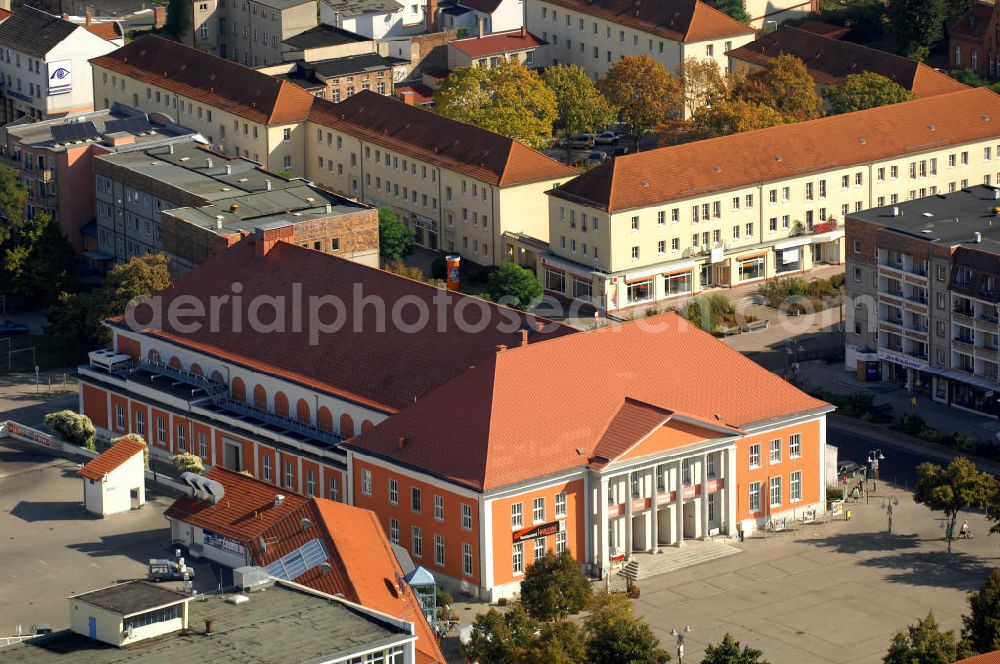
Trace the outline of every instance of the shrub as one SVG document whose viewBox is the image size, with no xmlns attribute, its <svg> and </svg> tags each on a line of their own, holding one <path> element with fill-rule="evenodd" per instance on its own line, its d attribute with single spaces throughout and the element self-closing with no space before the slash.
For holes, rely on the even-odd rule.
<svg viewBox="0 0 1000 664">
<path fill-rule="evenodd" d="M 843 499 L 843 492 L 842 488 L 838 487 L 828 487 L 826 491 L 827 501 L 835 501 Z"/>
<path fill-rule="evenodd" d="M 63 410 L 45 415 L 44 423 L 54 431 L 70 442 L 89 450 L 96 451 L 96 430 L 90 419 L 85 415 L 77 413 L 71 410 Z"/>
<path fill-rule="evenodd" d="M 926 428 L 926 424 L 922 416 L 916 413 L 904 413 L 893 427 L 898 430 L 911 435 L 917 435 Z"/>
<path fill-rule="evenodd" d="M 178 473 L 189 472 L 200 474 L 204 473 L 204 467 L 200 457 L 188 452 L 183 452 L 171 457 L 171 461 Z"/>
<path fill-rule="evenodd" d="M 149 470 L 149 449 L 147 443 L 141 435 L 134 433 L 130 433 L 123 436 L 112 438 L 110 442 L 112 446 L 122 440 L 131 440 L 140 443 L 144 448 L 143 456 L 144 458 L 144 465 L 145 469 Z"/>
</svg>

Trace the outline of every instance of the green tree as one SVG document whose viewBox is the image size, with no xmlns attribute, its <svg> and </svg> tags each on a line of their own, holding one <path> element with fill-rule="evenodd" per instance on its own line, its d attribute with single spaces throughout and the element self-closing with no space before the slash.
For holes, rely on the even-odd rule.
<svg viewBox="0 0 1000 664">
<path fill-rule="evenodd" d="M 109 334 L 102 321 L 110 317 L 122 314 L 133 299 L 149 296 L 162 291 L 170 285 L 169 259 L 164 253 L 134 257 L 127 263 L 116 266 L 109 271 L 104 284 L 91 293 L 61 293 L 49 313 L 49 332 L 76 343 L 91 346 L 107 342 Z"/>
<path fill-rule="evenodd" d="M 840 84 L 827 88 L 824 94 L 830 105 L 830 114 L 837 114 L 862 110 L 911 100 L 915 98 L 914 94 L 891 80 L 873 72 L 866 71 L 859 74 L 851 74 Z"/>
<path fill-rule="evenodd" d="M 178 473 L 190 472 L 200 474 L 204 473 L 204 464 L 199 456 L 189 452 L 182 452 L 171 457 L 171 462 Z"/>
<path fill-rule="evenodd" d="M 711 138 L 783 124 L 785 120 L 781 113 L 764 104 L 738 99 L 723 100 L 702 108 L 693 115 L 690 125 L 692 133 L 698 138 Z"/>
<path fill-rule="evenodd" d="M 44 415 L 44 424 L 70 442 L 90 450 L 96 450 L 95 442 L 96 430 L 89 417 L 71 410 L 63 410 Z"/>
<path fill-rule="evenodd" d="M 462 645 L 463 654 L 470 660 L 482 664 L 510 664 L 520 661 L 524 655 L 525 649 L 531 645 L 539 626 L 520 605 L 516 605 L 504 614 L 492 608 L 486 613 L 478 615 L 473 622 L 468 642 Z"/>
<path fill-rule="evenodd" d="M 680 81 L 669 73 L 665 66 L 646 55 L 634 56 L 625 56 L 613 64 L 598 82 L 598 88 L 611 104 L 618 108 L 620 119 L 631 128 L 636 150 L 640 138 L 654 128 L 681 116 L 684 102 L 683 89 Z"/>
<path fill-rule="evenodd" d="M 189 33 L 193 30 L 193 22 L 192 5 L 191 0 L 169 0 L 167 7 L 167 17 L 164 30 L 169 34 L 179 38 Z"/>
<path fill-rule="evenodd" d="M 763 651 L 745 646 L 741 649 L 741 645 L 728 631 L 724 636 L 722 642 L 717 645 L 710 644 L 706 646 L 701 664 L 769 664 L 763 657 Z"/>
<path fill-rule="evenodd" d="M 129 440 L 137 442 L 143 446 L 143 454 L 144 466 L 148 471 L 149 467 L 149 450 L 148 445 L 142 435 L 132 432 L 125 434 L 125 435 L 109 439 L 112 446 L 123 440 Z M 200 464 L 200 457 L 197 457 Z"/>
<path fill-rule="evenodd" d="M 714 8 L 749 26 L 752 18 L 746 10 L 743 0 L 715 0 L 710 3 Z"/>
<path fill-rule="evenodd" d="M 585 70 L 577 65 L 558 64 L 545 69 L 542 79 L 555 95 L 559 135 L 565 138 L 582 133 L 593 133 L 608 125 L 614 120 L 615 110 L 603 95 L 599 91 L 591 78 L 586 74 Z M 570 149 L 567 142 L 566 149 L 568 156 Z"/>
<path fill-rule="evenodd" d="M 7 223 L 0 223 L 0 246 L 4 245 L 9 241 L 12 231 L 24 218 L 24 212 L 27 199 L 27 190 L 20 181 L 19 171 L 6 166 L 0 166 L 0 219 Z"/>
<path fill-rule="evenodd" d="M 442 115 L 459 121 L 466 122 L 539 148 L 547 147 L 552 137 L 552 125 L 556 118 L 556 98 L 552 90 L 545 85 L 536 71 L 528 69 L 517 60 L 502 59 L 497 68 L 471 67 L 454 69 L 434 95 L 435 110 Z"/>
<path fill-rule="evenodd" d="M 932 614 L 930 612 L 926 618 L 918 621 L 917 625 L 908 627 L 906 632 L 900 631 L 895 634 L 887 653 L 883 660 L 884 664 L 950 664 L 971 654 L 967 645 L 957 640 L 953 631 L 942 632 Z"/>
<path fill-rule="evenodd" d="M 978 653 L 985 653 L 1000 650 L 1000 569 L 994 569 L 984 585 L 980 590 L 969 594 L 970 615 L 963 616 L 963 639 L 968 642 L 972 650 Z"/>
<path fill-rule="evenodd" d="M 928 55 L 931 46 L 941 38 L 946 12 L 945 0 L 887 0 L 886 7 L 890 28 L 899 46 L 900 52 L 907 57 L 922 61 Z"/>
<path fill-rule="evenodd" d="M 584 629 L 587 639 L 588 664 L 616 664 L 627 663 L 660 664 L 671 660 L 670 655 L 660 647 L 659 641 L 645 622 L 634 615 L 628 599 L 620 595 L 603 595 L 595 596 L 594 609 L 585 622 Z"/>
<path fill-rule="evenodd" d="M 796 122 L 820 117 L 821 105 L 815 90 L 815 83 L 802 60 L 790 54 L 783 54 L 770 60 L 764 68 L 753 72 L 734 83 L 734 96 L 750 102 L 766 105 L 776 110 L 784 117 L 786 122 Z"/>
<path fill-rule="evenodd" d="M 989 473 L 977 470 L 975 464 L 965 457 L 957 457 L 945 468 L 925 461 L 916 467 L 918 478 L 914 496 L 916 502 L 925 505 L 932 510 L 943 512 L 948 521 L 946 534 L 949 554 L 955 533 L 955 525 L 959 511 L 969 508 L 986 508 L 997 491 L 997 479 Z"/>
<path fill-rule="evenodd" d="M 564 550 L 557 556 L 551 551 L 528 567 L 521 585 L 521 600 L 532 619 L 543 621 L 552 621 L 563 617 L 569 613 L 575 613 L 587 608 L 592 598 L 592 593 L 589 581 L 583 573 L 579 564 L 568 550 Z"/>
<path fill-rule="evenodd" d="M 14 225 L 14 230 L 4 254 L 3 281 L 12 291 L 41 305 L 51 302 L 60 291 L 68 290 L 73 283 L 77 259 L 75 250 L 58 225 L 47 212 L 38 212 L 32 217 Z"/>
<path fill-rule="evenodd" d="M 517 309 L 527 310 L 543 293 L 543 289 L 534 273 L 530 270 L 511 262 L 506 262 L 501 267 L 490 274 L 487 283 L 487 294 L 490 300 L 503 304 L 509 304 Z"/>
<path fill-rule="evenodd" d="M 407 225 L 390 208 L 381 208 L 378 213 L 379 219 L 379 238 L 380 254 L 386 262 L 400 261 L 412 253 L 415 230 Z"/>
<path fill-rule="evenodd" d="M 579 664 L 588 661 L 587 646 L 582 629 L 574 623 L 563 621 L 544 624 L 538 635 L 530 641 L 520 654 L 518 664 Z"/>
</svg>

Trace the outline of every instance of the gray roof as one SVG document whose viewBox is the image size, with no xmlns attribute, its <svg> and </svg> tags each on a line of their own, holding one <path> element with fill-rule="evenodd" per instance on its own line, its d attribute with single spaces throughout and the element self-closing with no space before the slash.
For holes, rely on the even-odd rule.
<svg viewBox="0 0 1000 664">
<path fill-rule="evenodd" d="M 322 0 L 342 16 L 356 16 L 368 13 L 389 13 L 399 11 L 403 5 L 395 0 Z"/>
<path fill-rule="evenodd" d="M 878 225 L 892 231 L 919 240 L 951 247 L 965 246 L 1000 254 L 1000 216 L 994 214 L 994 208 L 1000 207 L 1000 188 L 979 185 L 952 193 L 930 196 L 900 203 L 895 206 L 886 206 L 848 214 L 847 217 Z M 982 243 L 973 243 L 974 232 L 981 233 Z M 893 207 L 898 208 L 899 216 L 893 216 Z"/>
<path fill-rule="evenodd" d="M 311 62 L 298 62 L 295 67 L 287 73 L 274 75 L 280 79 L 286 80 L 309 90 L 315 90 L 326 86 L 326 79 L 389 69 L 393 68 L 395 61 L 376 53 L 366 53 L 356 55 Z M 386 82 L 391 90 L 393 80 L 389 78 Z"/>
<path fill-rule="evenodd" d="M 0 23 L 0 45 L 36 58 L 42 58 L 80 26 L 30 7 L 24 6 L 17 9 L 12 16 Z"/>
<path fill-rule="evenodd" d="M 189 600 L 189 596 L 167 588 L 143 581 L 132 581 L 73 596 L 78 601 L 119 614 L 123 616 L 128 616 L 157 608 L 175 604 Z"/>
<path fill-rule="evenodd" d="M 301 33 L 285 39 L 284 43 L 297 49 L 308 49 L 362 42 L 372 41 L 369 37 L 333 26 L 325 24 L 320 24 Z"/>
<path fill-rule="evenodd" d="M 4 648 L 2 658 L 5 663 L 22 662 L 34 664 L 130 664 L 134 662 L 168 662 L 172 664 L 204 664 L 209 661 L 244 664 L 289 664 L 348 657 L 363 650 L 398 644 L 412 637 L 391 623 L 377 619 L 346 602 L 279 583 L 263 591 L 248 594 L 248 601 L 239 605 L 228 604 L 221 596 L 204 596 L 189 603 L 189 630 L 135 643 L 121 649 L 94 642 L 85 637 L 66 630 Z M 213 618 L 215 634 L 211 639 L 203 636 L 205 618 Z"/>
</svg>

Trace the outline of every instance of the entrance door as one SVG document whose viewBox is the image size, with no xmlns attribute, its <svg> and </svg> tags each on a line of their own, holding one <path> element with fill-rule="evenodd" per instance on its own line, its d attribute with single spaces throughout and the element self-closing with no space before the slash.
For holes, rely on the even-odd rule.
<svg viewBox="0 0 1000 664">
<path fill-rule="evenodd" d="M 96 618 L 93 616 L 88 616 L 88 635 L 91 640 L 97 640 Z"/>
<path fill-rule="evenodd" d="M 698 516 L 697 502 L 692 500 L 683 504 L 684 536 L 687 539 L 694 539 L 699 537 Z"/>
<path fill-rule="evenodd" d="M 223 464 L 225 468 L 238 472 L 242 470 L 241 461 L 241 447 L 232 443 L 226 442 L 224 445 L 224 457 Z"/>
<path fill-rule="evenodd" d="M 131 509 L 136 510 L 141 507 L 139 497 L 139 488 L 134 488 L 130 490 Z"/>
<path fill-rule="evenodd" d="M 647 545 L 646 521 L 645 514 L 632 516 L 631 523 L 632 532 L 631 535 L 631 545 L 632 551 L 646 551 L 649 547 Z"/>
</svg>

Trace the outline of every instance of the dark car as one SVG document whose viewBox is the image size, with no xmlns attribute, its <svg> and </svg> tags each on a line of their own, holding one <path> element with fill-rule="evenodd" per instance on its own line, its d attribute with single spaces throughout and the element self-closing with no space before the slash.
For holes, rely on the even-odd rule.
<svg viewBox="0 0 1000 664">
<path fill-rule="evenodd" d="M 848 460 L 839 462 L 838 467 L 838 480 L 840 483 L 844 483 L 863 472 L 863 467 L 856 462 Z"/>
<path fill-rule="evenodd" d="M 30 333 L 30 328 L 26 325 L 7 320 L 2 320 L 0 323 L 0 338 L 12 336 L 26 335 Z"/>
</svg>

